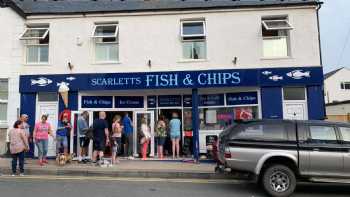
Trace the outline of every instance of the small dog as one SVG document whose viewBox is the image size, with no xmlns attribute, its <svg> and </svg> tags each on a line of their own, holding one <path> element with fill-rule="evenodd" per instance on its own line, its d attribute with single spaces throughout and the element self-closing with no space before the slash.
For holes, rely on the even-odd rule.
<svg viewBox="0 0 350 197">
<path fill-rule="evenodd" d="M 59 154 L 56 158 L 56 162 L 59 166 L 63 166 L 72 161 L 72 155 Z"/>
</svg>

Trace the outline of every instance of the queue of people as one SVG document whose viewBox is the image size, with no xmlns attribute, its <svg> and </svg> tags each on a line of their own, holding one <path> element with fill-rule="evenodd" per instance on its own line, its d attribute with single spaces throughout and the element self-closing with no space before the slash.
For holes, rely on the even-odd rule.
<svg viewBox="0 0 350 197">
<path fill-rule="evenodd" d="M 79 139 L 80 150 L 78 157 L 79 162 L 86 163 L 89 161 L 88 154 L 88 149 L 91 139 L 93 139 L 93 149 L 92 162 L 99 164 L 104 161 L 104 152 L 107 146 L 111 147 L 112 164 L 118 164 L 120 161 L 117 156 L 121 154 L 121 150 L 124 149 L 124 156 L 130 159 L 134 159 L 133 154 L 134 130 L 132 121 L 127 112 L 123 117 L 116 115 L 113 119 L 111 130 L 109 132 L 109 126 L 106 117 L 106 112 L 100 111 L 97 117 L 89 127 L 89 113 L 85 111 L 81 113 L 77 120 L 77 132 Z M 48 140 L 50 135 L 56 142 L 56 155 L 61 154 L 68 155 L 68 146 L 70 131 L 72 128 L 69 119 L 69 114 L 63 113 L 59 119 L 56 130 L 54 135 L 52 127 L 48 121 L 48 115 L 42 115 L 40 121 L 36 122 L 33 131 L 33 135 L 30 134 L 30 126 L 28 123 L 28 115 L 22 114 L 9 133 L 10 147 L 10 151 L 12 155 L 12 174 L 16 175 L 17 161 L 19 164 L 20 176 L 24 173 L 24 163 L 25 152 L 29 150 L 29 145 L 32 141 L 38 149 L 38 164 L 42 166 L 48 163 L 47 157 L 48 147 Z M 173 113 L 172 118 L 169 123 L 164 116 L 160 116 L 155 126 L 155 138 L 157 146 L 157 156 L 160 160 L 164 158 L 164 145 L 167 137 L 170 137 L 172 144 L 172 158 L 179 157 L 179 145 L 181 126 L 181 122 L 177 113 Z M 146 117 L 141 117 L 141 125 L 138 132 L 138 142 L 140 146 L 142 160 L 146 160 L 150 142 L 152 137 L 150 127 Z"/>
</svg>

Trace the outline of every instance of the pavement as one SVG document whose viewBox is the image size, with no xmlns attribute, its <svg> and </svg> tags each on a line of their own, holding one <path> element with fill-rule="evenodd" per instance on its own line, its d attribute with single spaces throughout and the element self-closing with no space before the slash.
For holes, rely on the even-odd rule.
<svg viewBox="0 0 350 197">
<path fill-rule="evenodd" d="M 63 176 L 92 176 L 115 177 L 132 177 L 155 178 L 184 178 L 207 179 L 231 179 L 235 178 L 243 179 L 247 177 L 245 175 L 228 173 L 220 174 L 215 172 L 215 164 L 208 162 L 194 163 L 181 161 L 181 160 L 173 161 L 169 160 L 163 161 L 158 161 L 150 160 L 146 161 L 136 160 L 121 160 L 121 162 L 111 167 L 103 167 L 97 166 L 91 163 L 87 164 L 79 164 L 74 161 L 71 163 L 64 166 L 58 166 L 55 160 L 49 160 L 49 164 L 40 167 L 37 163 L 38 160 L 26 159 L 25 170 L 25 175 L 40 175 Z M 6 175 L 11 173 L 11 159 L 7 158 L 0 158 L 0 169 L 2 173 Z"/>
<path fill-rule="evenodd" d="M 37 176 L 12 177 L 0 177 L 0 196 L 13 197 L 20 197 L 24 196 L 29 197 L 76 197 L 80 196 L 89 197 L 170 197 L 233 197 L 268 197 L 257 185 L 252 183 L 232 180 L 220 180 L 214 181 L 199 179 L 185 180 L 174 179 L 120 178 L 87 177 Z M 348 185 L 333 185 L 311 184 L 298 185 L 296 192 L 291 197 L 348 197 L 350 192 Z"/>
</svg>

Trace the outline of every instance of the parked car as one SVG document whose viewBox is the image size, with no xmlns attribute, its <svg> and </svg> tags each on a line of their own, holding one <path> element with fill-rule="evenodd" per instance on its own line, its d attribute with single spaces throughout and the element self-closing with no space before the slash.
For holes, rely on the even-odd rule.
<svg viewBox="0 0 350 197">
<path fill-rule="evenodd" d="M 266 120 L 256 120 L 252 121 L 247 121 L 236 124 L 225 130 L 220 134 L 218 143 L 219 151 L 218 155 L 220 162 L 226 168 L 230 168 L 234 171 L 246 172 L 252 174 L 268 194 L 275 197 L 283 197 L 290 196 L 294 191 L 298 181 L 323 182 L 345 182 L 350 180 L 350 124 L 319 121 Z"/>
</svg>

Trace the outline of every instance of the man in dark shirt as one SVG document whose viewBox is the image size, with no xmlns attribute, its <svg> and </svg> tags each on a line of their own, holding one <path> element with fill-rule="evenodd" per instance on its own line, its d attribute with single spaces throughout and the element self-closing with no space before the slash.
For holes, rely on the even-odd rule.
<svg viewBox="0 0 350 197">
<path fill-rule="evenodd" d="M 93 162 L 96 162 L 97 156 L 98 154 L 101 162 L 103 159 L 105 147 L 109 142 L 109 135 L 108 124 L 106 120 L 105 121 L 106 115 L 106 113 L 102 111 L 100 112 L 99 113 L 99 119 L 95 119 L 93 123 L 93 150 L 94 148 L 93 157 Z"/>
</svg>

